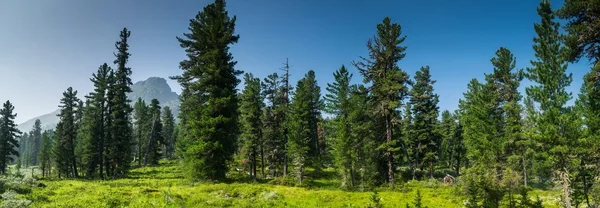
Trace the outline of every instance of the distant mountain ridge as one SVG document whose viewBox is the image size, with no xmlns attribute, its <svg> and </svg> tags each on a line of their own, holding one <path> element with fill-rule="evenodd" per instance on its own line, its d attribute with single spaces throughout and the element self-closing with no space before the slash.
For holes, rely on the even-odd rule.
<svg viewBox="0 0 600 208">
<path fill-rule="evenodd" d="M 160 102 L 161 106 L 168 106 L 170 107 L 176 119 L 179 112 L 179 95 L 172 91 L 165 78 L 155 77 L 151 77 L 145 80 L 136 82 L 131 86 L 132 92 L 127 94 L 128 97 L 131 101 L 131 106 L 140 98 L 149 104 L 152 99 L 156 99 Z M 18 125 L 18 129 L 23 132 L 29 132 L 32 128 L 35 122 L 35 120 L 40 119 L 43 130 L 54 129 L 59 121 L 57 114 L 59 114 L 61 110 L 56 110 L 56 111 L 30 119 Z"/>
</svg>

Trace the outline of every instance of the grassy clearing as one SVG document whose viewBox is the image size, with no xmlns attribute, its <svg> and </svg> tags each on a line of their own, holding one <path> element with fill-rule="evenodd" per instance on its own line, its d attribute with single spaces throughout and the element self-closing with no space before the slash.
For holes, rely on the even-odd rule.
<svg viewBox="0 0 600 208">
<path fill-rule="evenodd" d="M 314 181 L 315 184 L 325 184 L 324 188 L 308 188 L 273 185 L 262 183 L 219 183 L 215 184 L 193 183 L 184 179 L 178 165 L 171 163 L 155 167 L 145 167 L 132 170 L 130 177 L 122 179 L 102 181 L 76 180 L 41 180 L 48 186 L 44 188 L 34 188 L 32 192 L 24 196 L 33 202 L 32 207 L 201 207 L 367 207 L 370 203 L 372 192 L 348 192 L 334 188 L 335 181 L 326 179 Z M 416 182 L 407 182 L 397 191 L 380 190 L 381 203 L 386 207 L 405 207 L 407 202 L 412 204 L 415 197 L 417 188 L 421 192 L 423 204 L 429 207 L 462 207 L 463 198 L 458 195 L 456 187 L 447 186 L 434 181 Z M 531 196 L 539 195 L 547 202 L 556 197 L 554 192 L 542 191 L 534 191 Z M 547 207 L 554 207 L 549 202 Z"/>
</svg>

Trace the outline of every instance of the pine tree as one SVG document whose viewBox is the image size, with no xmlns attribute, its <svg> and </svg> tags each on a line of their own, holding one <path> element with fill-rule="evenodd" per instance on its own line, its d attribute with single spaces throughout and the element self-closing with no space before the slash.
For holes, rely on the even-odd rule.
<svg viewBox="0 0 600 208">
<path fill-rule="evenodd" d="M 58 171 L 66 177 L 78 177 L 77 167 L 75 153 L 75 149 L 77 133 L 76 117 L 77 111 L 81 106 L 78 106 L 79 100 L 77 97 L 77 91 L 74 91 L 70 86 L 63 94 L 63 98 L 61 98 L 61 106 L 60 104 L 61 111 L 59 115 L 60 119 L 57 129 L 58 139 L 56 145 L 56 153 L 55 162 L 57 165 Z"/>
<path fill-rule="evenodd" d="M 38 156 L 40 148 L 41 142 L 41 136 L 42 132 L 41 127 L 41 121 L 37 118 L 31 131 L 30 138 L 31 143 L 29 147 L 31 152 L 30 157 L 30 164 L 33 165 L 38 165 Z"/>
<path fill-rule="evenodd" d="M 261 95 L 261 83 L 259 78 L 254 78 L 252 74 L 248 73 L 244 76 L 245 87 L 241 95 L 240 104 L 240 110 L 241 136 L 240 134 L 241 151 L 244 156 L 244 159 L 247 160 L 250 165 L 250 172 L 252 177 L 256 179 L 257 173 L 258 156 L 260 152 L 259 149 L 262 142 L 262 123 L 261 119 L 263 107 L 263 98 Z"/>
<path fill-rule="evenodd" d="M 464 142 L 467 153 L 466 158 L 475 166 L 481 166 L 485 169 L 494 168 L 497 163 L 499 154 L 501 151 L 501 143 L 498 142 L 500 127 L 498 123 L 500 118 L 497 103 L 497 93 L 491 84 L 482 84 L 476 79 L 472 79 L 467 87 L 467 91 L 464 95 L 464 100 L 461 100 L 459 107 L 462 113 L 460 122 L 464 130 Z"/>
<path fill-rule="evenodd" d="M 42 177 L 49 176 L 50 171 L 52 166 L 51 159 L 52 152 L 53 146 L 52 136 L 53 132 L 48 130 L 47 130 L 42 133 L 42 140 L 40 148 L 40 152 L 38 156 L 38 160 L 40 164 L 40 167 L 42 171 Z"/>
<path fill-rule="evenodd" d="M 600 24 L 597 24 L 600 20 L 600 1 L 594 0 L 565 0 L 563 6 L 558 12 L 558 16 L 568 22 L 565 26 L 568 36 L 566 39 L 566 45 L 570 48 L 569 61 L 577 61 L 584 56 L 590 60 L 592 65 L 596 65 L 600 60 L 600 34 L 596 31 L 600 31 Z"/>
<path fill-rule="evenodd" d="M 21 133 L 17 128 L 17 126 L 14 121 L 17 115 L 15 112 L 13 115 L 14 107 L 8 100 L 3 104 L 3 107 L 0 111 L 0 170 L 2 174 L 6 174 L 6 170 L 9 164 L 14 161 L 14 157 L 19 157 L 19 152 L 14 148 L 19 148 L 17 138 Z"/>
<path fill-rule="evenodd" d="M 299 80 L 297 85 L 295 94 L 292 100 L 290 118 L 290 131 L 288 149 L 288 153 L 293 162 L 295 168 L 299 183 L 302 184 L 302 178 L 304 173 L 304 169 L 310 159 L 319 161 L 317 150 L 318 152 L 318 121 L 320 114 L 321 103 L 320 98 L 320 89 L 317 84 L 315 78 L 314 71 L 310 70 L 303 79 Z M 311 164 L 314 166 L 322 165 L 317 163 Z"/>
<path fill-rule="evenodd" d="M 282 85 L 280 89 L 280 96 L 279 100 L 280 104 L 276 109 L 277 113 L 276 114 L 280 115 L 283 122 L 283 135 L 284 139 L 283 144 L 284 148 L 283 149 L 283 176 L 285 177 L 288 172 L 288 163 L 287 152 L 288 146 L 287 148 L 289 133 L 289 114 L 291 110 L 290 107 L 290 100 L 289 96 L 291 91 L 292 91 L 292 87 L 289 80 L 290 74 L 290 69 L 289 60 L 286 58 L 284 65 L 280 70 L 284 71 L 284 73 L 281 77 L 281 83 Z"/>
<path fill-rule="evenodd" d="M 335 116 L 332 121 L 333 129 L 332 128 L 333 139 L 332 144 L 335 163 L 337 168 L 340 173 L 342 180 L 342 186 L 352 188 L 354 185 L 356 162 L 356 149 L 352 148 L 356 143 L 356 138 L 351 136 L 351 132 L 349 116 L 352 107 L 350 101 L 351 94 L 350 87 L 350 83 L 352 76 L 342 64 L 342 67 L 333 74 L 335 79 L 333 83 L 328 83 L 326 88 L 328 92 L 324 99 L 326 103 L 325 108 L 326 112 Z"/>
<path fill-rule="evenodd" d="M 87 95 L 86 97 L 89 103 L 84 111 L 84 119 L 82 128 L 86 128 L 88 134 L 83 145 L 83 159 L 86 165 L 86 171 L 88 176 L 93 176 L 97 168 L 99 171 L 99 176 L 104 179 L 104 165 L 106 154 L 106 145 L 110 132 L 107 131 L 109 126 L 108 124 L 110 119 L 109 110 L 109 99 L 107 95 L 111 81 L 112 69 L 105 63 L 99 67 L 97 72 L 93 74 L 90 80 L 94 86 L 94 90 Z"/>
<path fill-rule="evenodd" d="M 380 159 L 379 151 L 376 149 L 380 142 L 378 138 L 373 134 L 375 126 L 374 125 L 374 118 L 369 109 L 371 105 L 370 102 L 367 88 L 362 85 L 352 85 L 350 89 L 351 93 L 350 96 L 350 111 L 348 116 L 351 132 L 350 136 L 356 139 L 351 148 L 355 150 L 357 167 L 358 173 L 356 173 L 357 177 L 357 181 L 356 186 L 359 187 L 359 190 L 363 191 L 373 186 L 378 184 L 377 171 L 377 163 Z"/>
<path fill-rule="evenodd" d="M 133 117 L 134 121 L 134 133 L 136 141 L 136 147 L 137 151 L 136 154 L 136 158 L 138 165 L 142 165 L 142 160 L 147 141 L 148 136 L 150 132 L 152 123 L 152 118 L 149 112 L 149 108 L 146 104 L 145 101 L 139 98 L 134 105 Z"/>
<path fill-rule="evenodd" d="M 262 95 L 267 102 L 264 110 L 263 119 L 263 140 L 261 148 L 261 157 L 262 171 L 263 173 L 266 165 L 268 169 L 272 171 L 271 175 L 276 176 L 279 170 L 283 171 L 286 143 L 283 128 L 284 122 L 285 122 L 283 113 L 280 109 L 284 109 L 281 102 L 282 94 L 280 89 L 282 88 L 278 74 L 274 73 L 267 76 L 261 84 L 262 91 Z"/>
<path fill-rule="evenodd" d="M 165 141 L 164 149 L 165 153 L 165 157 L 168 159 L 172 159 L 174 156 L 176 137 L 174 130 L 175 130 L 175 119 L 173 114 L 169 106 L 164 106 L 162 112 L 162 117 L 161 119 L 163 127 L 163 137 Z"/>
<path fill-rule="evenodd" d="M 26 147 L 29 142 L 29 136 L 27 132 L 26 132 L 22 134 L 19 139 L 19 158 L 21 159 L 20 161 L 22 166 L 28 167 L 29 163 L 28 155 L 30 149 Z"/>
<path fill-rule="evenodd" d="M 164 141 L 164 136 L 162 131 L 161 112 L 160 102 L 156 99 L 152 99 L 149 108 L 148 107 L 150 117 L 152 122 L 152 126 L 145 146 L 144 165 L 150 164 L 153 165 L 158 165 L 158 162 L 162 156 L 160 148 Z"/>
<path fill-rule="evenodd" d="M 129 116 L 132 110 L 127 97 L 127 93 L 131 92 L 131 87 L 132 83 L 130 78 L 131 74 L 131 68 L 127 67 L 127 63 L 130 56 L 129 49 L 128 39 L 130 35 L 130 31 L 125 28 L 120 32 L 120 40 L 115 43 L 117 51 L 115 55 L 116 59 L 114 63 L 117 67 L 114 73 L 114 83 L 110 86 L 109 91 L 113 95 L 110 103 L 111 122 L 110 127 L 110 140 L 107 140 L 106 146 L 108 150 L 107 155 L 109 159 L 108 163 L 110 164 L 106 172 L 113 177 L 115 177 L 126 174 L 130 167 L 132 153 L 131 148 L 133 146 L 131 129 L 129 125 Z"/>
<path fill-rule="evenodd" d="M 592 207 L 590 201 L 590 190 L 598 186 L 593 180 L 600 174 L 600 99 L 600 75 L 600 64 L 596 64 L 583 78 L 584 82 L 581 88 L 579 98 L 576 102 L 576 106 L 581 114 L 586 130 L 583 136 L 577 143 L 577 153 L 580 163 L 577 172 L 576 170 L 578 176 L 575 181 L 581 183 L 582 194 L 588 207 Z"/>
<path fill-rule="evenodd" d="M 415 78 L 415 82 L 410 92 L 410 100 L 412 107 L 413 127 L 411 135 L 417 145 L 413 147 L 416 151 L 416 163 L 422 170 L 425 163 L 429 164 L 430 177 L 433 177 L 433 165 L 437 159 L 437 154 L 439 147 L 438 136 L 435 131 L 437 122 L 439 96 L 433 92 L 433 85 L 435 81 L 431 79 L 430 71 L 427 65 L 416 72 Z"/>
<path fill-rule="evenodd" d="M 224 179 L 227 171 L 227 161 L 231 160 L 236 148 L 235 142 L 238 134 L 237 125 L 237 115 L 238 103 L 236 93 L 236 87 L 240 80 L 236 77 L 243 72 L 233 69 L 236 63 L 229 51 L 229 45 L 236 43 L 240 37 L 234 34 L 236 17 L 230 18 L 225 8 L 225 0 L 216 0 L 213 4 L 209 4 L 190 21 L 190 33 L 185 33 L 183 38 L 177 38 L 182 48 L 186 50 L 188 58 L 180 63 L 180 68 L 184 70 L 181 76 L 173 77 L 182 85 L 181 106 L 182 130 L 189 141 L 184 157 L 184 167 L 187 176 L 194 179 Z"/>
<path fill-rule="evenodd" d="M 559 24 L 555 19 L 555 15 L 550 6 L 550 1 L 543 0 L 538 8 L 538 13 L 541 18 L 541 22 L 534 25 L 537 35 L 534 39 L 534 48 L 536 59 L 531 61 L 532 67 L 527 69 L 526 77 L 531 80 L 534 84 L 526 88 L 526 93 L 535 102 L 539 104 L 540 114 L 537 120 L 536 129 L 539 134 L 537 136 L 538 148 L 538 152 L 543 159 L 547 167 L 558 172 L 558 177 L 563 187 L 563 201 L 567 207 L 571 207 L 570 186 L 568 173 L 571 161 L 570 160 L 572 136 L 568 130 L 571 114 L 571 110 L 565 106 L 567 101 L 571 99 L 571 94 L 565 90 L 571 84 L 572 78 L 572 74 L 566 74 L 567 64 L 566 56 L 567 48 L 561 44 L 561 37 L 559 33 Z"/>
<path fill-rule="evenodd" d="M 444 110 L 441 114 L 441 119 L 439 123 L 437 131 L 440 136 L 441 140 L 442 140 L 439 147 L 439 162 L 448 167 L 453 167 L 453 155 L 454 153 L 452 148 L 453 142 L 453 130 L 455 123 L 454 119 L 452 115 L 449 110 Z"/>
<path fill-rule="evenodd" d="M 520 144 L 524 139 L 522 132 L 522 119 L 521 117 L 522 109 L 519 103 L 521 98 L 518 88 L 523 78 L 523 69 L 515 69 L 516 63 L 516 59 L 512 53 L 506 48 L 502 47 L 496 51 L 496 57 L 491 59 L 494 69 L 492 74 L 486 75 L 487 82 L 494 86 L 494 90 L 500 94 L 496 98 L 498 103 L 497 110 L 501 115 L 499 123 L 499 134 L 500 136 L 499 141 L 502 152 L 498 152 L 498 169 L 503 166 L 508 165 L 515 170 L 526 170 L 523 164 L 524 158 L 527 147 Z"/>
<path fill-rule="evenodd" d="M 406 37 L 401 35 L 401 26 L 396 23 L 391 23 L 391 18 L 385 17 L 383 22 L 377 25 L 377 36 L 367 42 L 367 46 L 369 50 L 369 58 L 361 57 L 362 61 L 353 63 L 359 70 L 364 77 L 364 82 L 373 84 L 370 88 L 370 95 L 373 102 L 373 112 L 377 115 L 379 123 L 383 126 L 385 141 L 380 142 L 379 149 L 383 150 L 383 156 L 387 166 L 387 170 L 385 174 L 390 185 L 394 185 L 394 154 L 397 150 L 395 137 L 392 134 L 393 125 L 397 122 L 396 110 L 401 107 L 401 102 L 407 94 L 408 90 L 406 84 L 408 81 L 408 75 L 397 66 L 398 61 L 402 60 L 405 56 L 406 46 L 399 46 L 404 41 Z"/>
</svg>

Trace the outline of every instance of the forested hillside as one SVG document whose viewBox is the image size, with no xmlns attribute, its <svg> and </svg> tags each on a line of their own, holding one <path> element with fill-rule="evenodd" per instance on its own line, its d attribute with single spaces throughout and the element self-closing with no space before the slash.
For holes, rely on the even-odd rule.
<svg viewBox="0 0 600 208">
<path fill-rule="evenodd" d="M 300 207 L 305 206 L 368 207 L 600 207 L 600 22 L 600 0 L 566 0 L 560 9 L 554 9 L 548 0 L 543 0 L 531 12 L 537 12 L 539 20 L 532 23 L 534 57 L 525 68 L 516 68 L 517 56 L 506 46 L 490 52 L 489 66 L 481 70 L 484 79 L 471 79 L 455 111 L 440 110 L 438 90 L 434 87 L 438 76 L 425 64 L 413 74 L 400 67 L 412 51 L 400 21 L 386 17 L 372 28 L 372 38 L 364 40 L 366 57 L 360 56 L 349 65 L 340 65 L 332 74 L 334 82 L 318 83 L 316 69 L 292 69 L 293 58 L 283 60 L 282 67 L 265 77 L 258 77 L 239 68 L 230 48 L 245 36 L 236 32 L 237 16 L 228 13 L 225 0 L 214 0 L 189 21 L 189 29 L 175 39 L 187 56 L 179 64 L 181 74 L 170 77 L 182 86 L 181 96 L 172 92 L 164 79 L 156 78 L 133 84 L 130 76 L 137 70 L 130 68 L 131 31 L 125 28 L 116 36 L 114 60 L 99 60 L 99 68 L 90 76 L 95 90 L 84 96 L 69 86 L 59 101 L 58 123 L 53 130 L 42 130 L 43 122 L 36 121 L 31 131 L 20 131 L 15 124 L 14 106 L 7 100 L 0 113 L 0 173 L 21 175 L 19 168 L 36 166 L 41 185 L 22 196 L 37 206 L 81 206 L 86 201 L 62 202 L 61 194 L 75 186 L 83 190 L 87 183 L 96 187 L 110 199 L 97 206 L 221 206 Z M 574 80 L 568 65 L 581 60 L 590 64 L 578 94 L 566 91 Z M 291 73 L 301 77 L 296 83 L 290 80 Z M 357 75 L 348 71 L 350 67 L 358 69 Z M 114 185 L 128 190 L 113 190 Z M 84 192 L 96 200 L 94 193 Z M 124 195 L 115 198 L 112 192 Z"/>
</svg>

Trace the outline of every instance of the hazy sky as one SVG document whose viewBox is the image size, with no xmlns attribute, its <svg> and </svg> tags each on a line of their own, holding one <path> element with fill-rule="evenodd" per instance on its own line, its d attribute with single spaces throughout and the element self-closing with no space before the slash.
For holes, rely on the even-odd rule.
<svg viewBox="0 0 600 208">
<path fill-rule="evenodd" d="M 426 0 L 418 1 L 376 0 L 372 1 L 322 0 L 283 1 L 269 0 L 229 0 L 228 5 L 229 14 L 237 16 L 236 32 L 240 35 L 239 43 L 231 47 L 238 68 L 262 78 L 279 69 L 287 56 L 292 66 L 292 79 L 294 83 L 310 69 L 314 69 L 324 94 L 326 83 L 333 80 L 332 73 L 343 64 L 348 65 L 359 56 L 367 55 L 366 41 L 376 33 L 376 26 L 386 15 L 402 25 L 403 33 L 408 36 L 404 44 L 408 46 L 406 58 L 398 64 L 412 75 L 423 65 L 430 65 L 436 91 L 440 96 L 440 109 L 455 110 L 470 78 L 481 78 L 492 71 L 490 60 L 499 46 L 507 47 L 516 55 L 518 68 L 528 67 L 533 56 L 532 41 L 534 36 L 533 23 L 540 21 L 535 9 L 540 1 L 528 0 Z M 70 86 L 79 91 L 80 98 L 92 89 L 89 78 L 103 62 L 112 63 L 115 42 L 121 29 L 125 26 L 132 31 L 130 41 L 132 76 L 134 83 L 152 76 L 165 77 L 180 74 L 178 63 L 186 57 L 175 38 L 187 31 L 189 21 L 210 1 L 204 0 L 105 0 L 99 1 L 61 0 L 43 1 L 1 0 L 0 5 L 0 101 L 9 100 L 15 104 L 18 124 L 36 116 L 56 110 L 63 92 Z M 586 61 L 568 67 L 574 78 L 571 91 L 578 93 L 583 74 L 590 70 Z M 349 67 L 354 74 L 353 82 L 363 82 L 355 67 Z M 178 83 L 168 80 L 175 92 L 181 92 Z M 553 0 L 553 8 L 562 5 L 562 0 Z"/>
</svg>

